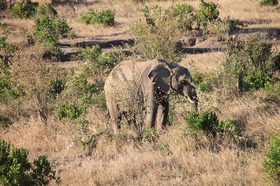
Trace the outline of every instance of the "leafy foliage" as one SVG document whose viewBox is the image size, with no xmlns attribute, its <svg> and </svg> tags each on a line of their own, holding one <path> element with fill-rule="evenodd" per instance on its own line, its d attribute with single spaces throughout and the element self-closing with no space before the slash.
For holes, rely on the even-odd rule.
<svg viewBox="0 0 280 186">
<path fill-rule="evenodd" d="M 38 3 L 36 2 L 34 3 L 30 1 L 23 1 L 25 2 L 20 3 L 22 2 L 16 2 L 12 8 L 11 11 L 12 16 L 16 18 L 28 18 L 33 15 L 34 15 L 37 7 L 38 7 Z"/>
<path fill-rule="evenodd" d="M 196 84 L 202 92 L 210 92 L 212 90 L 212 86 L 210 82 L 205 75 L 206 74 L 198 73 L 194 73 L 193 76 L 194 80 Z"/>
<path fill-rule="evenodd" d="M 0 160 L 1 164 L 0 171 L 0 183 L 4 185 L 48 185 L 53 179 L 58 183 L 60 182 L 60 178 L 56 176 L 56 172 L 52 168 L 48 161 L 46 156 L 40 156 L 35 159 L 32 165 L 28 160 L 28 151 L 22 148 L 16 148 L 12 145 L 3 140 L 0 140 Z"/>
<path fill-rule="evenodd" d="M 0 101 L 6 103 L 7 103 L 16 99 L 22 94 L 22 92 L 14 83 L 10 78 L 10 75 L 8 74 L 6 74 L 2 77 L 0 77 Z"/>
<path fill-rule="evenodd" d="M 194 112 L 190 113 L 186 119 L 186 123 L 195 133 L 195 137 L 197 132 L 201 131 L 207 134 L 207 135 L 211 135 L 215 138 L 217 134 L 219 134 L 225 135 L 233 139 L 241 134 L 241 131 L 237 124 L 237 121 L 232 119 L 223 121 L 219 121 L 217 116 L 215 112 L 211 111 L 205 111 L 199 114 Z"/>
<path fill-rule="evenodd" d="M 276 134 L 271 140 L 270 143 L 270 147 L 263 162 L 264 171 L 268 173 L 270 177 L 278 181 L 279 183 L 280 179 L 280 134 Z"/>
<path fill-rule="evenodd" d="M 59 106 L 58 111 L 58 115 L 59 119 L 68 118 L 73 120 L 77 119 L 85 114 L 85 109 L 81 108 L 80 108 L 73 103 L 66 103 Z"/>
<path fill-rule="evenodd" d="M 146 16 L 146 23 L 142 23 L 140 22 L 134 25 L 132 30 L 134 34 L 135 38 L 135 48 L 137 49 L 136 54 L 140 55 L 141 59 L 143 60 L 159 58 L 164 59 L 167 61 L 171 61 L 178 62 L 181 60 L 181 56 L 179 52 L 178 52 L 176 48 L 179 35 L 177 27 L 177 23 L 172 20 L 168 17 L 165 16 L 160 7 L 157 6 L 152 8 L 148 8 L 147 5 L 143 10 Z"/>
<path fill-rule="evenodd" d="M 91 68 L 93 68 L 101 70 L 105 72 L 109 71 L 110 70 L 115 66 L 122 60 L 124 56 L 119 52 L 110 52 L 104 53 L 102 52 L 102 48 L 98 45 L 97 45 L 90 47 L 86 47 L 86 48 L 82 50 L 81 54 L 79 54 L 78 58 L 92 62 L 91 63 Z"/>
<path fill-rule="evenodd" d="M 0 129 L 3 129 L 7 127 L 13 123 L 9 117 L 2 115 L 0 115 Z"/>
<path fill-rule="evenodd" d="M 216 20 L 219 16 L 219 12 L 217 8 L 217 4 L 216 4 L 212 2 L 208 3 L 203 0 L 200 0 L 200 5 L 198 11 L 198 16 L 201 21 L 211 21 L 209 22 Z"/>
<path fill-rule="evenodd" d="M 65 83 L 61 78 L 57 78 L 53 80 L 52 80 L 50 84 L 50 88 L 49 93 L 50 91 L 50 95 L 52 98 L 56 98 L 65 88 Z"/>
<path fill-rule="evenodd" d="M 95 10 L 90 10 L 84 14 L 84 15 L 80 17 L 80 21 L 85 23 L 88 24 L 102 24 L 108 26 L 113 26 L 115 23 L 115 14 L 112 10 L 108 9 L 97 12 L 93 11 Z"/>
<path fill-rule="evenodd" d="M 41 18 L 36 19 L 35 21 L 34 28 L 33 26 L 35 36 L 42 42 L 45 43 L 57 43 L 58 39 L 62 37 L 65 37 L 66 34 L 70 32 L 71 29 L 67 23 L 65 19 L 56 19 L 46 15 Z"/>
<path fill-rule="evenodd" d="M 225 69 L 226 73 L 234 74 L 236 79 L 238 80 L 238 89 L 242 91 L 253 89 L 257 90 L 263 88 L 268 84 L 275 83 L 280 81 L 272 78 L 272 73 L 278 69 L 278 55 L 272 57 L 271 47 L 272 49 L 272 44 L 268 42 L 265 38 L 254 36 L 252 36 L 247 39 L 247 41 L 243 40 L 236 40 L 229 43 L 228 48 L 228 55 L 227 60 L 225 64 Z"/>
<path fill-rule="evenodd" d="M 278 5 L 278 0 L 261 0 L 260 3 L 260 5 L 265 6 L 269 5 L 273 6 Z"/>
<path fill-rule="evenodd" d="M 44 3 L 38 7 L 37 10 L 37 15 L 38 17 L 43 16 L 45 16 L 56 17 L 58 13 L 57 12 L 55 8 L 49 3 Z"/>
<path fill-rule="evenodd" d="M 10 28 L 8 24 L 4 23 L 0 23 L 0 52 L 3 52 L 3 55 L 5 59 L 7 59 L 9 55 L 15 52 L 17 48 L 16 46 L 11 43 L 7 41 L 8 36 L 9 38 L 10 32 Z M 0 57 L 2 58 L 1 55 Z"/>
<path fill-rule="evenodd" d="M 171 7 L 166 10 L 166 14 L 171 18 L 169 19 L 176 21 L 177 23 L 177 27 L 183 31 L 193 30 L 192 29 L 194 21 L 196 21 L 196 16 L 195 9 L 190 5 L 186 4 L 182 4 L 180 5 L 176 5 L 175 7 Z"/>
</svg>

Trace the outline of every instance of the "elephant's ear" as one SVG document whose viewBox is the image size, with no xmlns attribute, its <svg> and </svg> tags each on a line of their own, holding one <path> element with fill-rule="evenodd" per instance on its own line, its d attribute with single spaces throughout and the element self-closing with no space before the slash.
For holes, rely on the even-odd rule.
<svg viewBox="0 0 280 186">
<path fill-rule="evenodd" d="M 152 68 L 149 73 L 148 76 L 152 81 L 155 87 L 159 88 L 160 90 L 165 92 L 166 94 L 169 90 L 170 86 L 170 79 L 171 71 L 169 67 L 165 61 L 158 61 Z"/>
</svg>

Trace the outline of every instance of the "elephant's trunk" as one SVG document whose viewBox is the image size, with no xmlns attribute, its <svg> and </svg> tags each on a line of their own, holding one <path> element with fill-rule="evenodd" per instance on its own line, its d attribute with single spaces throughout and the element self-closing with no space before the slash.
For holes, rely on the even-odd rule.
<svg viewBox="0 0 280 186">
<path fill-rule="evenodd" d="M 198 112 L 198 101 L 194 101 L 192 104 L 192 111 Z"/>
</svg>

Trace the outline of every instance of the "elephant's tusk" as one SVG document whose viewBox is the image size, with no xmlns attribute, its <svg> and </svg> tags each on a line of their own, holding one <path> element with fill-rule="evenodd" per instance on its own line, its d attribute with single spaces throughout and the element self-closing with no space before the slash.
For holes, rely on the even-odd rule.
<svg viewBox="0 0 280 186">
<path fill-rule="evenodd" d="M 193 101 L 188 97 L 187 97 L 190 102 L 193 103 L 195 102 Z"/>
</svg>

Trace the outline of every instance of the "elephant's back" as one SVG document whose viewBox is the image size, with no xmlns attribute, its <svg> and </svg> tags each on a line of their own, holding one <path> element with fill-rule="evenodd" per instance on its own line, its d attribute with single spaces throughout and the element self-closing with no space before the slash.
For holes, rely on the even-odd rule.
<svg viewBox="0 0 280 186">
<path fill-rule="evenodd" d="M 112 99 L 116 101 L 118 100 L 131 99 L 131 98 L 139 86 L 141 81 L 140 80 L 142 72 L 145 67 L 145 65 L 140 62 L 125 61 L 114 67 L 114 68 L 110 73 L 105 82 L 104 89 L 106 98 L 110 97 Z"/>
</svg>

